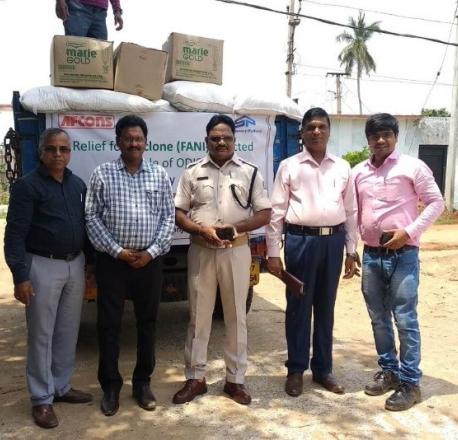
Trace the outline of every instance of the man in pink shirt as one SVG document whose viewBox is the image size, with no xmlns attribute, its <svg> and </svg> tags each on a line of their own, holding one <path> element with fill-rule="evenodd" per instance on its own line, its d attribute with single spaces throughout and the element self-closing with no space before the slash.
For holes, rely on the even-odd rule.
<svg viewBox="0 0 458 440">
<path fill-rule="evenodd" d="M 406 410 L 421 401 L 420 384 L 421 374 L 420 365 L 420 333 L 416 309 L 418 300 L 419 268 L 418 256 L 420 236 L 439 216 L 444 208 L 443 198 L 430 170 L 421 160 L 398 153 L 395 149 L 399 130 L 397 120 L 391 114 L 381 113 L 370 116 L 366 123 L 365 132 L 372 155 L 368 160 L 357 165 L 353 171 L 358 203 L 358 224 L 364 247 L 362 278 L 362 290 L 371 320 L 381 371 L 375 374 L 373 382 L 364 387 L 367 395 L 381 395 L 391 390 L 396 390 L 385 402 L 385 408 L 394 411 Z M 394 317 L 400 341 L 400 355 L 398 361 L 392 321 Z M 418 215 L 418 201 L 424 202 L 425 209 Z"/>
<path fill-rule="evenodd" d="M 79 36 L 84 37 L 90 37 L 98 39 L 107 40 L 108 36 L 106 22 L 108 6 L 108 0 L 56 0 L 56 4 L 55 9 L 57 17 L 63 20 L 65 35 Z M 114 16 L 114 21 L 117 32 L 123 28 L 122 8 L 121 10 L 120 0 L 110 0 Z"/>
<path fill-rule="evenodd" d="M 309 367 L 310 349 L 311 319 L 313 310 L 313 356 L 310 363 L 314 381 L 330 391 L 341 394 L 345 391 L 332 374 L 332 338 L 335 300 L 343 260 L 344 246 L 347 253 L 344 278 L 351 278 L 356 272 L 356 203 L 350 167 L 348 163 L 326 151 L 330 130 L 330 121 L 327 113 L 322 108 L 312 108 L 306 112 L 303 118 L 301 135 L 305 150 L 281 162 L 275 180 L 272 195 L 272 218 L 267 230 L 268 270 L 278 277 L 283 267 L 280 257 L 280 244 L 285 230 L 285 269 L 304 282 L 305 296 L 297 296 L 286 290 L 287 305 L 285 322 L 288 356 L 286 364 L 288 371 L 285 387 L 286 393 L 295 397 L 301 395 L 303 388 L 303 372 Z"/>
</svg>

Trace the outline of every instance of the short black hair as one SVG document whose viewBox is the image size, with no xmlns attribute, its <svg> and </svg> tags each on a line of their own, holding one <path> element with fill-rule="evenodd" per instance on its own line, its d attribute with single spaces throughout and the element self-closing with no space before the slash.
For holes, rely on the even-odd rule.
<svg viewBox="0 0 458 440">
<path fill-rule="evenodd" d="M 39 138 L 38 151 L 40 156 L 43 152 L 45 147 L 48 140 L 51 136 L 55 136 L 61 134 L 65 134 L 69 140 L 70 138 L 68 134 L 64 129 L 58 128 L 49 128 L 44 130 L 41 134 Z"/>
<path fill-rule="evenodd" d="M 230 127 L 233 134 L 235 134 L 235 124 L 232 118 L 226 115 L 222 114 L 217 114 L 212 117 L 207 124 L 206 129 L 207 136 L 211 130 L 217 125 L 221 123 L 222 123 Z"/>
<path fill-rule="evenodd" d="M 116 132 L 116 137 L 120 137 L 122 133 L 125 128 L 140 127 L 146 139 L 148 132 L 147 125 L 143 118 L 136 115 L 127 115 L 118 120 L 115 130 Z"/>
<path fill-rule="evenodd" d="M 329 128 L 331 127 L 330 120 L 328 113 L 322 108 L 318 107 L 316 107 L 309 109 L 304 115 L 302 121 L 302 127 L 303 127 L 311 120 L 316 117 L 322 118 L 326 118 Z"/>
<path fill-rule="evenodd" d="M 372 115 L 367 119 L 365 127 L 365 133 L 367 137 L 380 131 L 387 130 L 392 130 L 397 138 L 399 131 L 399 127 L 398 120 L 392 115 L 388 113 L 378 113 L 373 115 Z"/>
</svg>

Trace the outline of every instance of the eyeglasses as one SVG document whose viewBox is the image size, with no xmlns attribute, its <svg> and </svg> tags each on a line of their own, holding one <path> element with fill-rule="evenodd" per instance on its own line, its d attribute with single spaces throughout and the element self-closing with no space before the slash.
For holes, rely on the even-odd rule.
<svg viewBox="0 0 458 440">
<path fill-rule="evenodd" d="M 71 152 L 71 148 L 67 146 L 55 147 L 56 146 L 46 145 L 48 146 L 44 146 L 43 150 L 47 153 L 56 154 L 59 152 L 61 154 L 68 154 Z"/>
<path fill-rule="evenodd" d="M 210 136 L 209 139 L 210 141 L 215 143 L 219 143 L 222 141 L 227 144 L 234 142 L 234 137 L 232 136 Z"/>
<path fill-rule="evenodd" d="M 387 131 L 381 131 L 376 133 L 370 134 L 367 136 L 368 142 L 373 143 L 375 143 L 381 138 L 385 140 L 391 139 L 395 137 L 395 135 L 393 131 L 389 130 Z"/>
<path fill-rule="evenodd" d="M 132 143 L 140 144 L 145 142 L 145 137 L 139 137 L 141 136 L 136 137 L 132 137 L 129 136 L 125 137 L 120 137 L 121 141 L 127 144 L 134 144 Z"/>
</svg>

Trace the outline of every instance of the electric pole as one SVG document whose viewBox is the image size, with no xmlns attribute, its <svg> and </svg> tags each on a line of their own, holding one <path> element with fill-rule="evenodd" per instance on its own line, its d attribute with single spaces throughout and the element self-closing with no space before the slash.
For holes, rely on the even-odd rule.
<svg viewBox="0 0 458 440">
<path fill-rule="evenodd" d="M 293 15 L 300 12 L 295 13 L 295 0 L 290 0 L 290 4 L 287 8 L 287 12 L 292 15 L 288 15 L 288 42 L 287 65 L 287 71 L 285 72 L 286 78 L 286 95 L 291 98 L 292 80 L 294 61 L 294 42 L 295 28 L 300 24 L 300 19 Z M 301 0 L 298 1 L 301 2 Z"/>
<path fill-rule="evenodd" d="M 454 77 L 453 84 L 452 101 L 450 122 L 449 135 L 449 140 L 447 154 L 446 172 L 445 191 L 445 198 L 446 206 L 449 212 L 452 213 L 454 208 L 455 188 L 456 162 L 456 151 L 458 139 L 458 58 L 458 48 L 455 47 Z M 458 26 L 456 26 L 456 31 L 455 41 L 458 42 Z"/>
<path fill-rule="evenodd" d="M 337 102 L 337 114 L 341 114 L 341 103 L 342 99 L 341 84 L 341 77 L 344 76 L 348 76 L 349 74 L 341 72 L 327 72 L 326 77 L 331 76 L 335 76 L 336 78 L 336 92 L 335 94 Z"/>
</svg>

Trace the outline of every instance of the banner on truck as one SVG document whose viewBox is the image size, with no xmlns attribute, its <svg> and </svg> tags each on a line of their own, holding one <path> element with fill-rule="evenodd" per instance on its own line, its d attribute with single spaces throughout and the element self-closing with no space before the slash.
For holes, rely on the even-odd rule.
<svg viewBox="0 0 458 440">
<path fill-rule="evenodd" d="M 144 158 L 159 164 L 165 168 L 170 178 L 173 190 L 175 193 L 178 181 L 188 164 L 200 159 L 207 154 L 205 139 L 205 127 L 212 115 L 211 113 L 177 112 L 156 112 L 141 114 L 148 127 L 148 140 Z M 71 140 L 72 154 L 69 168 L 87 183 L 95 167 L 105 162 L 113 160 L 119 156 L 119 150 L 115 141 L 115 123 L 125 114 L 105 114 L 84 112 L 86 113 L 59 113 L 47 115 L 47 127 L 60 127 L 68 132 Z M 248 161 L 258 166 L 270 194 L 273 181 L 273 146 L 275 135 L 275 116 L 240 116 L 235 120 L 236 128 L 236 153 Z M 174 243 L 178 244 L 186 235 L 176 233 Z"/>
</svg>

